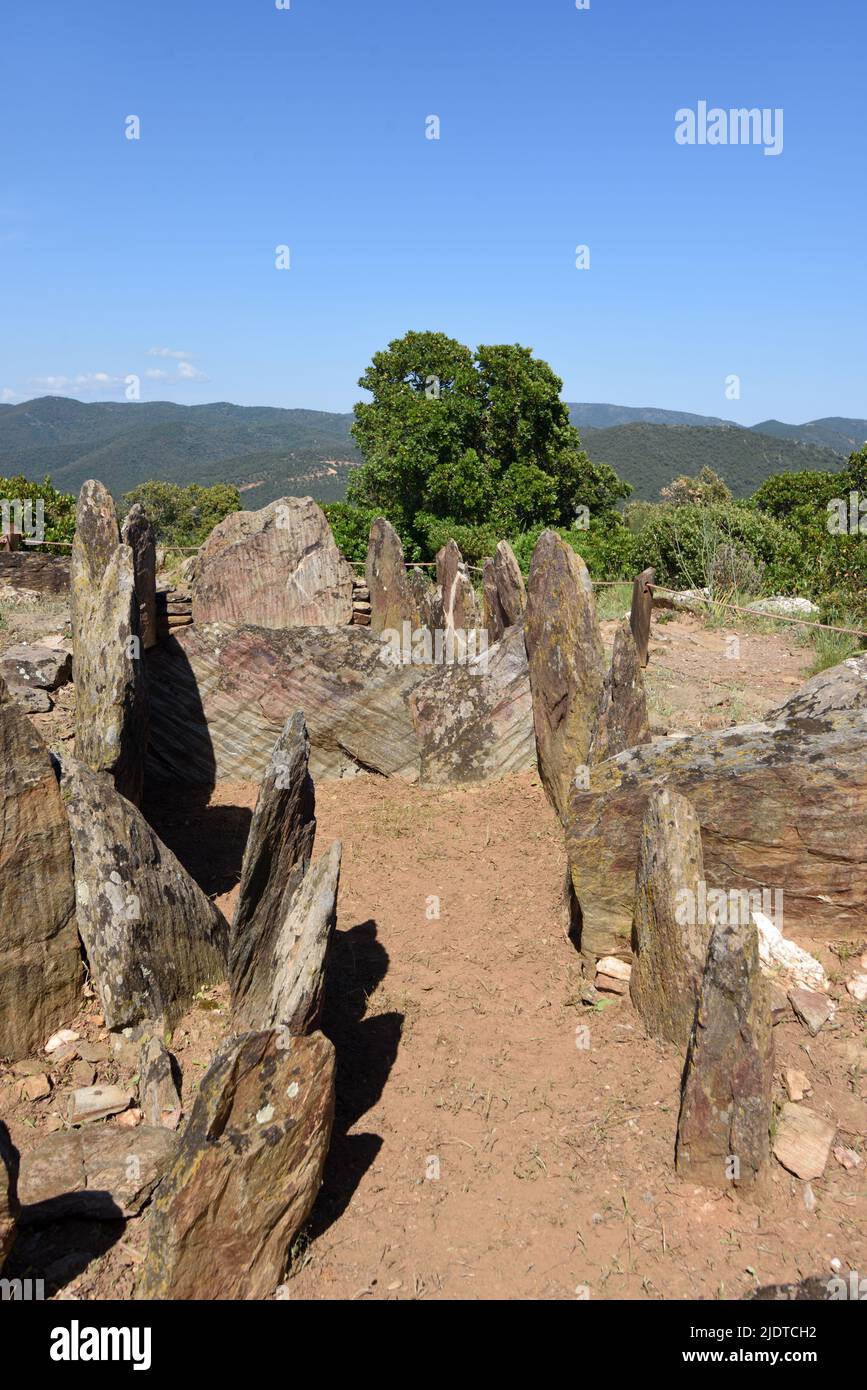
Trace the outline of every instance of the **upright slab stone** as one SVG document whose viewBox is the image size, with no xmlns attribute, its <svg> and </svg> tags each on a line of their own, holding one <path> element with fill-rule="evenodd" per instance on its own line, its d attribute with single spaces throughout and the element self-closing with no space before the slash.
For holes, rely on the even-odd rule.
<svg viewBox="0 0 867 1390">
<path fill-rule="evenodd" d="M 93 480 L 84 483 L 79 494 L 71 561 L 71 609 L 76 706 L 75 719 L 75 756 L 95 771 L 109 775 L 120 793 L 136 804 L 141 800 L 144 756 L 147 742 L 147 705 L 132 549 L 120 542 L 114 504 L 105 486 Z"/>
<path fill-rule="evenodd" d="M 768 986 L 760 970 L 757 930 L 752 920 L 734 925 L 718 924 L 713 929 L 684 1076 L 677 1136 L 676 1164 L 679 1175 L 709 1187 L 751 1189 L 763 1178 L 770 1151 L 774 1049 Z"/>
<path fill-rule="evenodd" d="M 78 1007 L 82 970 L 76 924 L 71 845 L 66 815 L 50 755 L 33 723 L 18 707 L 0 679 L 0 1056 L 16 1060 L 38 1050 L 53 1031 L 67 1023 Z"/>
<path fill-rule="evenodd" d="M 507 541 L 503 540 L 498 543 L 494 557 L 494 575 L 500 607 L 506 627 L 516 625 L 522 621 L 525 613 L 527 596 L 523 577 L 513 550 Z"/>
<path fill-rule="evenodd" d="M 468 632 L 479 626 L 479 615 L 473 586 L 457 543 L 451 538 L 437 553 L 436 562 L 438 579 L 441 589 L 442 619 L 443 627 Z"/>
<path fill-rule="evenodd" d="M 238 897 L 230 935 L 229 973 L 233 1010 L 238 1029 L 263 1026 L 271 1000 L 272 966 L 277 940 L 299 886 L 309 867 L 315 834 L 315 790 L 308 768 L 310 745 L 303 714 L 297 711 L 288 719 L 272 751 L 259 792 L 245 850 Z"/>
<path fill-rule="evenodd" d="M 291 1243 L 312 1209 L 320 1184 L 331 1133 L 334 1099 L 334 1054 L 332 1044 L 320 1033 L 292 1038 L 278 1030 L 232 1038 L 223 1046 L 203 1079 L 191 1116 L 182 1133 L 177 1155 L 153 1202 L 149 1248 L 136 1296 L 141 1299 L 272 1299 L 283 1277 Z"/>
<path fill-rule="evenodd" d="M 602 700 L 605 676 L 605 656 L 597 620 L 592 584 L 584 561 L 554 532 L 546 529 L 538 539 L 531 562 L 524 627 L 540 773 L 547 792 L 561 819 L 565 814 L 576 767 L 588 764 L 591 744 Z"/>
<path fill-rule="evenodd" d="M 308 870 L 289 906 L 276 938 L 269 968 L 271 988 L 263 1027 L 280 1027 L 294 1036 L 311 1032 L 318 1026 L 321 1010 L 328 954 L 336 922 L 341 856 L 341 842 L 334 842 L 328 852 Z"/>
<path fill-rule="evenodd" d="M 634 580 L 629 624 L 636 648 L 639 667 L 645 668 L 648 664 L 649 658 L 648 654 L 653 602 L 653 587 L 655 580 L 655 569 L 649 566 Z"/>
<path fill-rule="evenodd" d="M 433 629 L 436 625 L 434 614 L 437 600 L 436 588 L 429 580 L 420 567 L 414 565 L 407 575 L 407 584 L 413 608 L 413 613 L 417 620 L 417 625 Z"/>
<path fill-rule="evenodd" d="M 685 1050 L 690 1039 L 707 956 L 710 928 L 701 909 L 704 874 L 700 827 L 694 808 L 684 796 L 664 788 L 652 794 L 643 820 L 639 850 L 633 928 L 634 961 L 630 979 L 630 996 L 650 1035 L 665 1038 Z"/>
<path fill-rule="evenodd" d="M 157 643 L 156 608 L 156 539 L 154 527 L 141 504 L 135 503 L 124 520 L 120 538 L 132 550 L 135 589 L 139 607 L 139 626 L 142 646 L 146 651 Z"/>
<path fill-rule="evenodd" d="M 19 1208 L 19 1204 L 16 1191 L 17 1158 L 6 1125 L 0 1120 L 0 1274 L 14 1241 Z"/>
<path fill-rule="evenodd" d="M 73 759 L 64 759 L 61 786 L 72 838 L 78 928 L 85 947 L 107 1027 L 117 1030 L 152 1018 L 173 1025 L 201 987 L 218 983 L 226 974 L 227 929 L 226 921 L 167 847 L 158 838 L 139 811 L 115 791 L 106 780 Z"/>
<path fill-rule="evenodd" d="M 404 621 L 408 621 L 415 626 L 417 622 L 417 608 L 411 593 L 406 570 L 403 547 L 395 528 L 383 517 L 378 517 L 371 525 L 366 563 L 366 577 L 370 595 L 371 613 L 370 630 L 377 634 L 389 629 L 401 632 Z"/>
<path fill-rule="evenodd" d="M 490 643 L 496 643 L 500 639 L 507 625 L 500 600 L 496 579 L 494 560 L 490 556 L 483 559 L 483 599 L 484 603 L 482 621 L 488 633 Z"/>
<path fill-rule="evenodd" d="M 275 630 L 299 626 L 343 626 L 352 621 L 353 571 L 338 550 L 326 518 L 312 498 L 285 497 L 256 512 L 243 511 L 230 514 L 214 528 L 200 552 L 193 587 L 193 619 L 196 624 L 219 622 L 252 624 Z"/>
<path fill-rule="evenodd" d="M 617 754 L 625 749 L 650 741 L 650 731 L 644 682 L 636 646 L 628 623 L 623 622 L 615 632 L 611 667 L 606 675 L 599 717 L 592 736 L 589 762 L 598 762 Z"/>
</svg>

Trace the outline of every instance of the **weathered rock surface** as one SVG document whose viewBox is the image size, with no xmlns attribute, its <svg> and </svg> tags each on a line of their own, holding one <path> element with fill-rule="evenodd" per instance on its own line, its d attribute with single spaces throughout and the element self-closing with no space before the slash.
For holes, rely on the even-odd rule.
<svg viewBox="0 0 867 1390">
<path fill-rule="evenodd" d="M 39 1050 L 47 1037 L 75 1013 L 82 975 L 75 910 L 71 845 L 65 811 L 50 755 L 31 721 L 20 711 L 0 679 L 0 1055 L 17 1059 Z"/>
<path fill-rule="evenodd" d="M 709 1187 L 749 1189 L 762 1180 L 770 1151 L 774 1051 L 768 987 L 760 969 L 755 923 L 732 925 L 717 924 L 712 931 L 693 1033 L 687 1057 L 677 1135 L 676 1166 L 680 1175 Z"/>
<path fill-rule="evenodd" d="M 486 556 L 483 560 L 483 605 L 482 622 L 488 633 L 490 642 L 495 643 L 500 640 L 507 626 L 497 587 L 494 559 Z"/>
<path fill-rule="evenodd" d="M 454 540 L 450 539 L 437 553 L 436 560 L 438 581 L 441 588 L 442 622 L 444 627 L 468 632 L 480 626 L 480 621 L 474 588 L 459 548 Z"/>
<path fill-rule="evenodd" d="M 175 1062 L 159 1036 L 153 1035 L 144 1039 L 140 1055 L 138 1088 L 139 1104 L 147 1125 L 172 1130 L 178 1129 L 182 1113 L 182 1102 L 175 1076 Z"/>
<path fill-rule="evenodd" d="M 272 630 L 305 625 L 325 626 L 350 624 L 352 616 L 353 570 L 340 554 L 324 514 L 311 498 L 285 497 L 256 512 L 243 511 L 230 514 L 214 528 L 198 556 L 196 576 L 193 585 L 193 617 L 196 624 L 219 622 L 255 624 Z"/>
<path fill-rule="evenodd" d="M 648 1032 L 686 1049 L 691 1034 L 707 956 L 711 926 L 698 920 L 699 885 L 704 877 L 700 828 L 696 813 L 687 798 L 663 788 L 651 795 L 641 828 L 633 926 L 634 963 L 630 980 L 630 996 Z"/>
<path fill-rule="evenodd" d="M 402 631 L 403 621 L 409 621 L 415 628 L 419 621 L 418 609 L 410 589 L 402 543 L 395 529 L 383 516 L 374 520 L 371 526 L 366 563 L 366 578 L 370 597 L 371 615 L 370 628 L 375 634 L 387 629 Z"/>
<path fill-rule="evenodd" d="M 94 1124 L 111 1116 L 118 1115 L 129 1109 L 133 1096 L 131 1092 L 120 1086 L 105 1084 L 96 1085 L 89 1082 L 76 1088 L 69 1097 L 68 1114 L 69 1122 L 73 1125 L 87 1125 Z M 94 1074 L 89 1069 L 89 1075 Z"/>
<path fill-rule="evenodd" d="M 574 789 L 565 828 L 573 887 L 581 910 L 581 947 L 590 957 L 614 953 L 629 939 L 641 824 L 650 794 L 664 784 L 690 798 L 700 819 L 707 889 L 740 890 L 783 890 L 787 935 L 795 937 L 802 928 L 814 937 L 857 935 L 863 924 L 867 893 L 867 727 L 861 711 L 829 711 L 819 719 L 795 711 L 790 718 L 659 741 L 627 750 L 592 769 L 589 791 Z"/>
<path fill-rule="evenodd" d="M 493 559 L 495 580 L 500 607 L 502 611 L 505 627 L 513 626 L 522 622 L 526 607 L 527 594 L 522 574 L 513 550 L 507 541 L 503 540 L 498 543 Z"/>
<path fill-rule="evenodd" d="M 334 1098 L 334 1055 L 331 1043 L 320 1033 L 294 1038 L 278 1031 L 234 1037 L 219 1052 L 204 1079 L 173 1163 L 154 1199 L 149 1250 L 136 1296 L 145 1299 L 253 1299 L 271 1297 L 282 1278 L 291 1241 L 310 1213 L 319 1188 L 331 1132 Z"/>
<path fill-rule="evenodd" d="M 407 584 L 413 607 L 413 611 L 417 616 L 418 625 L 432 629 L 436 626 L 435 617 L 435 612 L 437 601 L 436 587 L 431 583 L 421 568 L 415 566 L 407 572 Z"/>
<path fill-rule="evenodd" d="M 535 547 L 530 567 L 524 634 L 528 659 L 535 731 L 541 777 L 550 798 L 562 819 L 567 811 L 570 787 L 578 764 L 587 765 L 592 738 L 603 697 L 605 661 L 590 578 L 585 563 L 554 531 L 543 531 Z"/>
<path fill-rule="evenodd" d="M 653 601 L 653 587 L 655 580 L 655 569 L 649 566 L 634 580 L 629 622 L 630 628 L 635 644 L 639 667 L 646 668 L 649 659 L 648 652 L 650 636 Z"/>
<path fill-rule="evenodd" d="M 6 1125 L 0 1120 L 0 1273 L 14 1241 L 19 1210 L 19 1203 L 17 1195 L 17 1176 L 18 1160 Z"/>
<path fill-rule="evenodd" d="M 110 1124 L 49 1135 L 37 1148 L 22 1155 L 19 1180 L 22 1226 L 44 1224 L 65 1218 L 115 1220 L 139 1215 L 175 1153 L 178 1138 L 166 1129 L 142 1125 L 131 1131 Z"/>
<path fill-rule="evenodd" d="M 261 785 L 246 844 L 237 903 L 230 934 L 229 974 L 236 1031 L 265 1029 L 272 984 L 272 969 L 276 943 L 292 902 L 309 867 L 315 834 L 315 790 L 308 768 L 310 745 L 303 714 L 296 711 L 287 721 L 273 749 Z"/>
<path fill-rule="evenodd" d="M 139 608 L 139 629 L 142 645 L 146 651 L 157 643 L 156 608 L 156 538 L 153 525 L 141 504 L 135 503 L 124 520 L 121 535 L 122 540 L 132 551 L 135 590 Z"/>
<path fill-rule="evenodd" d="M 615 632 L 611 667 L 606 675 L 599 716 L 591 738 L 589 762 L 600 761 L 651 739 L 644 681 L 635 643 L 628 622 L 623 622 Z"/>
<path fill-rule="evenodd" d="M 145 680 L 140 651 L 138 604 L 136 600 L 132 550 L 120 543 L 116 516 L 112 497 L 100 482 L 85 481 L 78 498 L 71 562 L 71 602 L 76 700 L 75 755 L 95 771 L 110 774 L 118 790 L 137 805 L 141 797 L 144 753 L 147 741 L 147 704 Z"/>
<path fill-rule="evenodd" d="M 764 719 L 769 722 L 778 719 L 789 720 L 793 718 L 822 720 L 829 713 L 837 711 L 867 711 L 867 651 L 847 659 L 815 676 L 802 685 L 785 704 L 768 713 Z"/>
<path fill-rule="evenodd" d="M 157 648 L 149 658 L 153 731 L 147 775 L 156 782 L 212 787 L 216 778 L 254 780 L 262 778 L 273 747 L 289 715 L 303 708 L 311 740 L 310 772 L 317 781 L 368 770 L 416 781 L 423 776 L 422 763 L 441 781 L 437 742 L 446 746 L 445 763 L 458 770 L 467 765 L 469 781 L 487 764 L 494 777 L 533 763 L 532 739 L 526 744 L 526 713 L 529 690 L 526 659 L 509 644 L 499 657 L 489 648 L 487 674 L 473 675 L 470 715 L 478 709 L 480 718 L 469 717 L 464 733 L 452 713 L 459 703 L 443 689 L 466 690 L 466 668 L 393 664 L 379 637 L 364 628 L 270 630 L 216 625 L 192 628 Z M 433 702 L 422 701 L 414 714 L 410 696 L 430 679 Z M 486 701 L 485 686 L 501 693 Z M 440 708 L 446 723 L 435 726 Z M 479 748 L 490 739 L 487 753 Z"/>
<path fill-rule="evenodd" d="M 526 653 L 520 628 L 508 629 L 501 641 L 465 665 L 446 666 L 434 671 L 411 693 L 410 706 L 420 749 L 421 781 L 426 784 L 461 783 L 492 780 L 534 765 L 535 755 L 532 708 Z"/>
<path fill-rule="evenodd" d="M 275 939 L 269 966 L 271 989 L 265 1012 L 265 1027 L 279 1027 L 294 1035 L 309 1033 L 317 1027 L 321 1011 L 328 952 L 336 923 L 337 901 L 341 860 L 341 843 L 336 842 L 308 871 L 293 897 Z"/>
<path fill-rule="evenodd" d="M 804 1106 L 790 1102 L 783 1105 L 774 1139 L 773 1149 L 774 1155 L 785 1168 L 804 1181 L 810 1181 L 820 1178 L 824 1173 L 830 1151 L 836 1132 L 834 1126 Z"/>
<path fill-rule="evenodd" d="M 822 992 L 797 987 L 788 991 L 788 998 L 794 1012 L 799 1020 L 808 1030 L 811 1036 L 817 1036 L 823 1026 L 833 1016 L 834 1008 L 832 1001 Z"/>
<path fill-rule="evenodd" d="M 20 709 L 27 714 L 40 713 L 45 713 L 51 710 L 53 706 L 51 698 L 46 690 L 9 680 L 7 686 L 9 696 Z"/>
<path fill-rule="evenodd" d="M 21 550 L 16 552 L 0 551 L 0 586 L 33 593 L 38 597 L 42 595 L 62 596 L 68 592 L 70 585 L 70 556 Z"/>
<path fill-rule="evenodd" d="M 68 683 L 71 678 L 72 668 L 71 653 L 61 647 L 48 646 L 40 643 L 20 643 L 7 648 L 0 659 L 0 676 L 9 684 L 18 684 L 48 691 L 53 691 Z"/>
<path fill-rule="evenodd" d="M 200 987 L 218 982 L 226 972 L 227 928 L 222 916 L 133 805 L 120 796 L 105 780 L 71 758 L 63 761 L 62 789 L 73 845 L 77 920 L 108 1028 L 124 1028 L 145 1019 L 175 1021 Z"/>
</svg>

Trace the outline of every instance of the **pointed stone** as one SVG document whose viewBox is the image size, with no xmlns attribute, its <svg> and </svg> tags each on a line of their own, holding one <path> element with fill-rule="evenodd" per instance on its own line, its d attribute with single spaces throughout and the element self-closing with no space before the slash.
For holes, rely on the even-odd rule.
<svg viewBox="0 0 867 1390">
<path fill-rule="evenodd" d="M 261 1027 L 281 1027 L 294 1036 L 309 1033 L 318 1026 L 322 1003 L 328 952 L 335 927 L 341 858 L 341 843 L 335 841 L 326 855 L 308 870 L 293 899 L 277 936 L 270 968 L 271 988 L 269 1004 Z M 248 1026 L 249 1009 L 242 1009 L 239 1026 Z"/>
<path fill-rule="evenodd" d="M 478 607 L 472 582 L 456 542 L 451 538 L 439 551 L 436 558 L 438 580 L 441 586 L 442 620 L 443 627 L 468 632 L 479 626 Z"/>
<path fill-rule="evenodd" d="M 157 1193 L 152 1206 L 150 1245 L 136 1296 L 141 1299 L 258 1299 L 272 1297 L 282 1280 L 293 1239 L 309 1215 L 319 1189 L 332 1126 L 334 1098 L 334 1050 L 322 1033 L 293 1038 L 279 1030 L 228 1039 L 205 1075 L 173 1163 Z"/>
<path fill-rule="evenodd" d="M 72 759 L 64 759 L 61 786 L 73 844 L 77 921 L 108 1028 L 120 1029 L 148 1019 L 163 1019 L 172 1026 L 201 987 L 214 984 L 226 976 L 227 926 L 222 916 L 133 805 L 118 794 L 107 781 Z"/>
<path fill-rule="evenodd" d="M 588 765 L 591 742 L 602 700 L 605 675 L 605 657 L 597 619 L 592 585 L 585 563 L 555 532 L 546 529 L 538 539 L 531 562 L 524 630 L 533 703 L 534 724 L 541 779 L 561 819 L 567 810 L 570 787 L 578 765 Z"/>
<path fill-rule="evenodd" d="M 147 709 L 132 550 L 120 541 L 113 500 L 104 485 L 93 480 L 83 483 L 78 499 L 71 562 L 71 612 L 76 703 L 75 724 L 75 756 L 96 772 L 109 774 L 119 792 L 137 805 L 141 799 L 144 755 L 147 741 Z"/>
<path fill-rule="evenodd" d="M 31 721 L 17 706 L 0 679 L 0 1056 L 16 1060 L 40 1050 L 46 1038 L 76 1013 L 82 970 L 76 925 L 71 845 L 65 810 L 49 752 Z"/>
<path fill-rule="evenodd" d="M 132 551 L 135 589 L 139 607 L 139 626 L 142 646 L 146 651 L 157 643 L 156 612 L 156 539 L 154 527 L 141 504 L 135 503 L 123 522 L 121 539 Z"/>
<path fill-rule="evenodd" d="M 182 1104 L 175 1076 L 175 1061 L 159 1036 L 152 1035 L 145 1038 L 140 1053 L 138 1092 L 139 1104 L 147 1125 L 174 1130 L 178 1128 L 182 1114 Z"/>
<path fill-rule="evenodd" d="M 689 1042 L 707 956 L 710 926 L 698 922 L 699 885 L 704 878 L 700 825 L 694 809 L 684 796 L 664 788 L 651 795 L 644 818 L 639 849 L 633 929 L 634 962 L 630 982 L 631 999 L 649 1034 L 666 1039 L 685 1050 Z"/>
<path fill-rule="evenodd" d="M 639 668 L 645 668 L 648 664 L 649 658 L 648 651 L 650 636 L 653 601 L 653 587 L 655 580 L 655 569 L 649 566 L 634 580 L 629 623 L 636 649 Z"/>
<path fill-rule="evenodd" d="M 422 569 L 414 565 L 407 575 L 407 584 L 412 603 L 415 625 L 433 629 L 436 625 L 434 618 L 434 610 L 436 602 L 436 589 Z"/>
<path fill-rule="evenodd" d="M 482 621 L 489 634 L 489 639 L 492 644 L 499 640 L 507 626 L 501 604 L 497 587 L 494 560 L 487 556 L 483 561 L 483 599 L 484 603 Z"/>
<path fill-rule="evenodd" d="M 626 749 L 650 741 L 650 730 L 644 681 L 635 644 L 628 623 L 623 622 L 615 632 L 611 666 L 606 677 L 599 717 L 592 739 L 589 761 L 596 762 L 614 756 Z"/>
<path fill-rule="evenodd" d="M 366 578 L 370 595 L 371 615 L 370 629 L 377 634 L 388 629 L 401 632 L 404 621 L 415 624 L 417 615 L 408 580 L 402 543 L 393 526 L 383 517 L 378 517 L 371 525 L 366 563 Z"/>
<path fill-rule="evenodd" d="M 494 574 L 500 606 L 506 628 L 522 622 L 525 613 L 527 594 L 522 574 L 513 550 L 507 541 L 503 540 L 498 543 L 493 560 Z"/>
<path fill-rule="evenodd" d="M 273 965 L 278 938 L 302 880 L 309 867 L 315 833 L 315 790 L 308 770 L 309 740 L 303 714 L 298 711 L 288 719 L 272 751 L 251 822 L 242 867 L 239 893 L 230 935 L 229 975 L 233 1010 L 236 1020 L 249 1020 L 245 1026 L 261 1026 L 270 1008 Z"/>
<path fill-rule="evenodd" d="M 684 1076 L 677 1136 L 676 1164 L 679 1175 L 708 1187 L 748 1189 L 763 1182 L 770 1150 L 774 1053 L 768 989 L 760 969 L 757 928 L 751 919 L 747 924 L 714 926 Z"/>
</svg>

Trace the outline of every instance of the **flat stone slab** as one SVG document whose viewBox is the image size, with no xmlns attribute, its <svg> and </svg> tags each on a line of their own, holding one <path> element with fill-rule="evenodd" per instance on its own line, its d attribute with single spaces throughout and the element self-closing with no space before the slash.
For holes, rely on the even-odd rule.
<svg viewBox="0 0 867 1390">
<path fill-rule="evenodd" d="M 54 1134 L 22 1156 L 19 1180 L 22 1225 L 42 1225 L 61 1219 L 117 1220 L 139 1215 L 173 1156 L 178 1139 L 166 1129 L 142 1125 L 131 1131 L 108 1124 L 97 1127 Z"/>
</svg>

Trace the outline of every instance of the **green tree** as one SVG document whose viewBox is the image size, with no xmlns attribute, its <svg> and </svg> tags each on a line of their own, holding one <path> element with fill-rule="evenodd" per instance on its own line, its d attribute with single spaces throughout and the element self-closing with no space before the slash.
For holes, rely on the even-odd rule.
<svg viewBox="0 0 867 1390">
<path fill-rule="evenodd" d="M 488 547 L 492 530 L 504 536 L 541 523 L 570 527 L 583 506 L 593 515 L 611 514 L 632 489 L 605 464 L 593 464 L 584 452 L 560 395 L 562 383 L 547 364 L 520 345 L 480 346 L 476 352 L 443 334 L 410 332 L 376 354 L 359 383 L 373 398 L 356 406 L 353 433 L 366 461 L 351 477 L 347 494 L 350 505 L 381 511 L 391 520 L 410 547 L 427 550 L 444 529 L 462 533 L 470 559 L 481 545 Z"/>
<path fill-rule="evenodd" d="M 120 512 L 123 517 L 136 502 L 142 505 L 153 523 L 158 540 L 167 545 L 190 547 L 201 545 L 215 525 L 230 513 L 241 509 L 240 494 L 235 486 L 222 483 L 206 487 L 195 484 L 184 487 L 170 482 L 150 481 L 140 485 L 123 496 Z"/>
<path fill-rule="evenodd" d="M 41 483 L 35 482 L 20 475 L 0 478 L 0 501 L 43 502 L 44 538 L 46 542 L 71 542 L 75 528 L 76 496 L 62 493 L 52 485 L 50 477 L 46 475 Z M 40 549 L 37 545 L 26 549 Z M 32 517 L 35 524 L 35 510 Z"/>
</svg>

